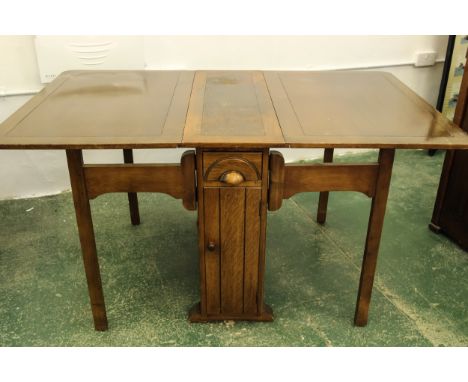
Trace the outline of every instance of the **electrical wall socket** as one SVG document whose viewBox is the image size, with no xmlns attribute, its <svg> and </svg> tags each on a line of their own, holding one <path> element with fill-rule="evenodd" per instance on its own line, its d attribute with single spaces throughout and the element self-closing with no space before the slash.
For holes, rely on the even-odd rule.
<svg viewBox="0 0 468 382">
<path fill-rule="evenodd" d="M 420 52 L 416 53 L 416 55 L 414 65 L 416 67 L 420 67 L 431 66 L 435 65 L 437 54 L 437 53 L 433 51 L 430 51 L 426 52 Z"/>
</svg>

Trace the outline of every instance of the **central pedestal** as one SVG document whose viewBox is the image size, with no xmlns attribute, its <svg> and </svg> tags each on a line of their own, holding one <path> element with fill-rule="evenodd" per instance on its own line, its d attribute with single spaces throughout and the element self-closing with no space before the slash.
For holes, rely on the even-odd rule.
<svg viewBox="0 0 468 382">
<path fill-rule="evenodd" d="M 189 318 L 191 322 L 200 322 L 226 320 L 247 320 L 272 321 L 272 310 L 263 303 L 263 283 L 264 277 L 268 178 L 268 150 L 230 151 L 215 151 L 199 149 L 197 153 L 198 220 L 199 234 L 201 301 L 190 311 Z"/>
</svg>

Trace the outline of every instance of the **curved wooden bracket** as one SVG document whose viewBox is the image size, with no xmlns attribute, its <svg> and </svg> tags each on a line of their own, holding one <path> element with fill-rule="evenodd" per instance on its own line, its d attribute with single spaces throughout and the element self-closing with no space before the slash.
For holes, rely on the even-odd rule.
<svg viewBox="0 0 468 382">
<path fill-rule="evenodd" d="M 281 153 L 277 151 L 270 151 L 269 169 L 270 173 L 269 179 L 268 202 L 268 210 L 273 211 L 277 210 L 282 206 L 284 184 L 285 172 L 285 164 L 284 159 Z"/>
</svg>

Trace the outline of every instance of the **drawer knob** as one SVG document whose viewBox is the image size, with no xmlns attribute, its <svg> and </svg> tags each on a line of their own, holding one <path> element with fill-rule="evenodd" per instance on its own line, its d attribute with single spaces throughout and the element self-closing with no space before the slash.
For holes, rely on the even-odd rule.
<svg viewBox="0 0 468 382">
<path fill-rule="evenodd" d="M 216 246 L 215 242 L 211 241 L 210 240 L 207 246 L 207 249 L 210 251 L 214 251 L 216 247 Z"/>
<path fill-rule="evenodd" d="M 228 171 L 221 175 L 220 180 L 220 181 L 230 185 L 237 185 L 243 182 L 244 181 L 244 177 L 240 172 L 236 171 Z"/>
</svg>

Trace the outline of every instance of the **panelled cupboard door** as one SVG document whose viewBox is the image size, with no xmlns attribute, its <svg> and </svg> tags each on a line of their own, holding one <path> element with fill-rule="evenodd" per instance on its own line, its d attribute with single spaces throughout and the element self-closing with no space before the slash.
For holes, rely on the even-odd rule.
<svg viewBox="0 0 468 382">
<path fill-rule="evenodd" d="M 199 219 L 198 223 L 200 244 L 201 301 L 190 310 L 189 318 L 191 322 L 203 322 L 217 320 L 239 320 L 269 321 L 273 319 L 271 308 L 263 303 L 263 281 L 265 258 L 265 248 L 269 159 L 268 150 L 259 148 L 247 151 L 243 150 L 222 151 L 210 149 L 197 149 L 197 180 Z"/>
<path fill-rule="evenodd" d="M 207 315 L 220 315 L 235 316 L 247 314 L 258 314 L 257 299 L 259 254 L 261 189 L 254 187 L 224 187 L 214 188 L 208 187 L 204 189 L 205 223 L 205 231 L 206 303 Z"/>
</svg>

